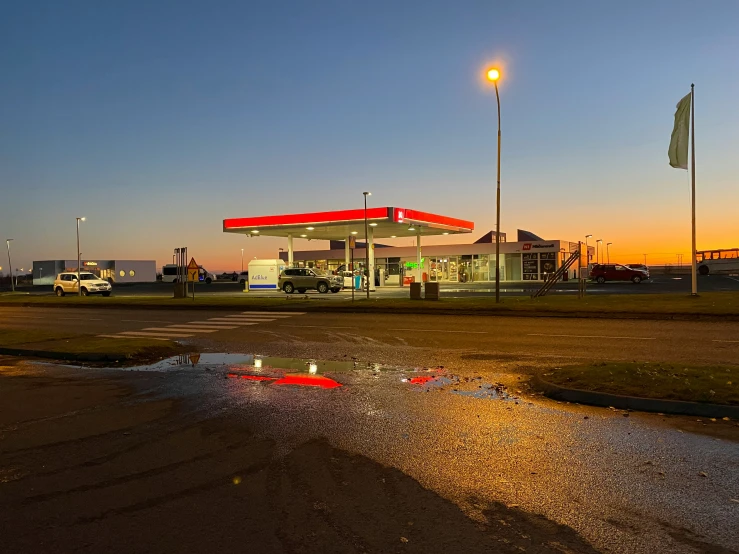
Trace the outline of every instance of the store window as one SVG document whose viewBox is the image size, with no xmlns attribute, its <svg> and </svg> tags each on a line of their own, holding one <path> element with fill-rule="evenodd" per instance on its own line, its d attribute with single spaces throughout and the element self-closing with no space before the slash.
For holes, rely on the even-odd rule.
<svg viewBox="0 0 739 554">
<path fill-rule="evenodd" d="M 489 266 L 489 255 L 476 255 L 473 260 L 473 281 L 490 281 Z"/>
</svg>

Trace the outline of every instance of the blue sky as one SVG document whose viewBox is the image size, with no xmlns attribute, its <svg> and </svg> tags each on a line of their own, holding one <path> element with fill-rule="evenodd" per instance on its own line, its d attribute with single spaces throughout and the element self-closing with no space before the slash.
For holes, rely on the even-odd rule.
<svg viewBox="0 0 739 554">
<path fill-rule="evenodd" d="M 689 182 L 685 172 L 669 168 L 666 154 L 676 102 L 696 83 L 699 248 L 739 246 L 739 226 L 736 158 L 739 147 L 738 2 L 426 2 L 96 2 L 6 3 L 0 23 L 0 64 L 5 72 L 0 89 L 0 234 L 14 238 L 15 267 L 27 267 L 32 259 L 74 258 L 76 216 L 83 216 L 83 257 L 170 260 L 173 247 L 186 245 L 210 269 L 238 269 L 242 246 L 248 257 L 272 257 L 282 242 L 278 239 L 246 239 L 221 232 L 222 218 L 361 207 L 363 190 L 372 190 L 375 205 L 404 206 L 473 220 L 481 236 L 494 225 L 496 123 L 494 94 L 479 78 L 487 63 L 501 61 L 505 70 L 500 86 L 503 122 L 502 231 L 526 228 L 546 237 L 577 240 L 589 232 L 614 244 L 610 254 L 629 258 L 645 252 L 669 262 L 690 249 Z"/>
</svg>

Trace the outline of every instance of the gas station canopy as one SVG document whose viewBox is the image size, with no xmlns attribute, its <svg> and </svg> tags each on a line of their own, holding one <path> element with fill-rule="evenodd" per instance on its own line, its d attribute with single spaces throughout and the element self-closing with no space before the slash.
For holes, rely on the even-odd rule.
<svg viewBox="0 0 739 554">
<path fill-rule="evenodd" d="M 254 236 L 288 237 L 324 240 L 344 240 L 353 235 L 363 239 L 365 231 L 365 209 L 360 209 L 337 211 L 225 219 L 223 225 L 223 232 L 247 234 Z M 374 238 L 392 238 L 470 233 L 475 229 L 472 222 L 445 216 L 409 209 L 393 207 L 377 207 L 366 209 L 366 218 Z"/>
</svg>

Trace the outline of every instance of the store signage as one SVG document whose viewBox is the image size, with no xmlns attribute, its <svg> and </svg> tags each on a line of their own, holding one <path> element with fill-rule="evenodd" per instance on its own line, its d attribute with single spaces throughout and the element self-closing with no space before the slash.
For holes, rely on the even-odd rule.
<svg viewBox="0 0 739 554">
<path fill-rule="evenodd" d="M 418 269 L 418 266 L 419 267 L 417 262 L 405 262 L 405 268 L 408 269 Z M 425 258 L 421 258 L 421 269 L 423 269 L 425 260 Z"/>
<path fill-rule="evenodd" d="M 97 262 L 91 261 L 90 261 L 83 262 L 83 265 L 86 266 L 97 266 L 98 264 Z"/>
<path fill-rule="evenodd" d="M 538 280 L 538 257 L 538 253 L 529 253 L 522 255 L 522 277 L 524 281 L 531 280 Z"/>
<path fill-rule="evenodd" d="M 555 247 L 554 243 L 546 244 L 540 244 L 524 243 L 522 247 L 523 252 L 524 251 L 529 251 L 533 249 L 555 248 Z"/>
</svg>

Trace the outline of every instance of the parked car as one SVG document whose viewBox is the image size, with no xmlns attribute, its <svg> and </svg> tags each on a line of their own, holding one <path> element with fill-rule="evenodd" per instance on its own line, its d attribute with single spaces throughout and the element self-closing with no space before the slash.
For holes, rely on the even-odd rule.
<svg viewBox="0 0 739 554">
<path fill-rule="evenodd" d="M 633 269 L 640 270 L 649 273 L 649 269 L 647 265 L 643 264 L 626 264 L 626 267 Z"/>
<path fill-rule="evenodd" d="M 594 280 L 598 283 L 604 283 L 607 281 L 631 281 L 635 284 L 649 278 L 649 273 L 638 269 L 633 269 L 627 266 L 618 264 L 597 264 L 592 267 L 589 275 L 590 279 Z"/>
<path fill-rule="evenodd" d="M 318 270 L 307 268 L 293 268 L 283 270 L 278 279 L 278 288 L 286 293 L 291 294 L 296 290 L 302 294 L 309 289 L 314 289 L 321 293 L 326 293 L 330 290 L 333 294 L 339 292 L 343 287 L 343 277 L 320 272 Z"/>
<path fill-rule="evenodd" d="M 218 275 L 218 280 L 234 281 L 232 282 L 234 282 L 238 280 L 238 273 L 234 271 L 235 272 L 223 272 L 222 274 Z"/>
<path fill-rule="evenodd" d="M 57 296 L 61 297 L 68 293 L 73 294 L 79 294 L 80 289 L 83 296 L 87 296 L 90 294 L 100 294 L 103 296 L 110 296 L 112 289 L 111 284 L 107 281 L 100 278 L 95 274 L 87 272 L 80 273 L 79 278 L 81 285 L 81 289 L 78 287 L 77 272 L 66 272 L 58 274 L 54 282 L 54 290 Z"/>
<path fill-rule="evenodd" d="M 249 277 L 249 272 L 247 271 L 242 271 L 238 276 L 238 280 L 241 285 L 245 285 L 248 281 Z"/>
</svg>

